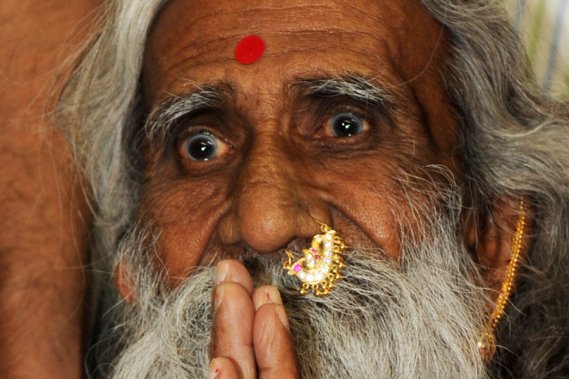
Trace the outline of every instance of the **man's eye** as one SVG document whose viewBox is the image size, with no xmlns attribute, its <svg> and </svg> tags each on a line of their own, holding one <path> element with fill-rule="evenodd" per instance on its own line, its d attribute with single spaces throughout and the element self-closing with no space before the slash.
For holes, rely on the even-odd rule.
<svg viewBox="0 0 569 379">
<path fill-rule="evenodd" d="M 182 154 L 186 157 L 194 161 L 209 161 L 227 152 L 228 148 L 227 144 L 222 141 L 212 134 L 206 131 L 200 131 L 186 139 L 182 147 Z"/>
<path fill-rule="evenodd" d="M 329 119 L 327 127 L 327 134 L 333 137 L 342 138 L 351 137 L 359 134 L 367 130 L 368 126 L 367 122 L 363 119 L 355 114 L 350 112 L 351 113 L 340 113 Z"/>
</svg>

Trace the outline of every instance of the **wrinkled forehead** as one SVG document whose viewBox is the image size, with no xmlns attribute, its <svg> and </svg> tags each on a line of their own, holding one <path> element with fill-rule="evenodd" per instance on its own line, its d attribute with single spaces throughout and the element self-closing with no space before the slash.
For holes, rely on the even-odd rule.
<svg viewBox="0 0 569 379">
<path fill-rule="evenodd" d="M 164 92 L 178 92 L 179 78 L 186 78 L 198 83 L 224 79 L 216 77 L 225 74 L 237 78 L 241 72 L 260 70 L 257 66 L 302 75 L 304 71 L 347 71 L 358 72 L 371 77 L 377 76 L 396 85 L 419 75 L 434 61 L 433 57 L 441 41 L 442 29 L 417 0 L 264 0 L 173 0 L 162 10 L 154 24 L 148 43 L 145 58 L 144 79 L 145 95 L 151 103 Z M 240 39 L 251 34 L 260 35 L 266 42 L 266 52 L 261 60 L 250 67 L 244 67 L 234 60 L 234 49 Z"/>
</svg>

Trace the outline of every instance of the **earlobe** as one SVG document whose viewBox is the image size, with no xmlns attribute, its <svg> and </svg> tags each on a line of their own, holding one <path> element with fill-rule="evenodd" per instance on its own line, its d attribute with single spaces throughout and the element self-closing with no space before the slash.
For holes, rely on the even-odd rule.
<svg viewBox="0 0 569 379">
<path fill-rule="evenodd" d="M 136 293 L 134 290 L 134 285 L 132 281 L 130 273 L 125 262 L 121 259 L 115 267 L 114 274 L 114 284 L 118 292 L 122 299 L 130 304 L 135 303 L 137 298 Z"/>
<path fill-rule="evenodd" d="M 491 294 L 494 299 L 495 304 L 489 316 L 485 329 L 481 334 L 478 341 L 478 348 L 482 358 L 487 362 L 491 360 L 495 353 L 497 344 L 495 333 L 498 325 L 505 313 L 506 307 L 516 284 L 517 272 L 521 262 L 527 255 L 530 245 L 531 225 L 531 218 L 526 199 L 522 196 L 518 199 L 507 197 L 499 198 L 493 205 L 484 228 L 477 245 L 477 251 L 481 266 L 486 265 L 487 269 L 486 281 L 489 288 L 494 290 Z"/>
<path fill-rule="evenodd" d="M 479 216 L 475 221 L 472 216 L 467 221 L 466 243 L 473 253 L 481 268 L 481 273 L 487 287 L 497 296 L 502 284 L 507 278 L 507 274 L 510 269 L 512 258 L 522 262 L 527 255 L 531 243 L 532 221 L 531 213 L 526 199 L 506 196 L 497 199 L 493 202 L 492 207 Z"/>
</svg>

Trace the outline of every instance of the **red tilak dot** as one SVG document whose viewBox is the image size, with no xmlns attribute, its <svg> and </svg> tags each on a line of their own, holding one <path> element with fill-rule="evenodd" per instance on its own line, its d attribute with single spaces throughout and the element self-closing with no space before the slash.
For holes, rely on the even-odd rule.
<svg viewBox="0 0 569 379">
<path fill-rule="evenodd" d="M 259 60 L 262 56 L 265 50 L 265 42 L 260 36 L 256 35 L 248 35 L 250 36 L 243 37 L 238 43 L 235 49 L 235 59 L 240 63 L 246 65 L 254 63 Z"/>
</svg>

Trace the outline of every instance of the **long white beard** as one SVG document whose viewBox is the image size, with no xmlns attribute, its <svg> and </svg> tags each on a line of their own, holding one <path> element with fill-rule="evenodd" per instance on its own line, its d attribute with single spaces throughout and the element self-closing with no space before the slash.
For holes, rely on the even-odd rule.
<svg viewBox="0 0 569 379">
<path fill-rule="evenodd" d="M 401 259 L 396 262 L 385 258 L 380 251 L 353 250 L 346 253 L 347 266 L 344 277 L 329 297 L 320 298 L 299 296 L 297 280 L 288 276 L 274 256 L 247 255 L 244 260 L 257 283 L 272 283 L 281 289 L 295 342 L 302 378 L 487 378 L 485 366 L 477 351 L 476 342 L 483 327 L 484 310 L 487 303 L 483 292 L 476 284 L 476 268 L 469 255 L 457 241 L 456 228 L 452 220 L 433 222 L 428 237 L 413 243 L 403 242 Z M 204 378 L 209 360 L 210 333 L 212 328 L 211 310 L 212 268 L 198 269 L 188 280 L 174 291 L 163 296 L 146 268 L 139 268 L 139 289 L 137 306 L 118 305 L 118 326 L 114 331 L 120 338 L 114 343 L 121 347 L 112 366 L 113 378 Z M 125 244 L 135 249 L 137 242 Z"/>
</svg>

